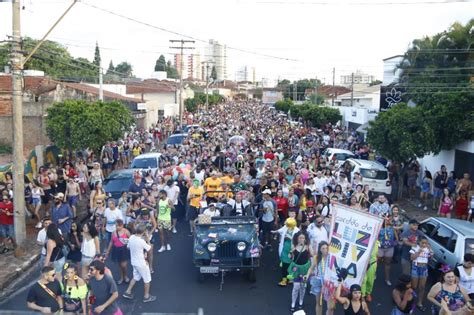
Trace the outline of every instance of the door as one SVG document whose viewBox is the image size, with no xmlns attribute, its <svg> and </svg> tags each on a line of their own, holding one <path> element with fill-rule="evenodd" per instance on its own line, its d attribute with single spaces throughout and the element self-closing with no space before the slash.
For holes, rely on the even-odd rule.
<svg viewBox="0 0 474 315">
<path fill-rule="evenodd" d="M 440 224 L 437 230 L 433 233 L 432 240 L 439 245 L 435 248 L 437 249 L 433 248 L 435 257 L 438 263 L 447 264 L 451 266 L 456 266 L 457 260 L 455 253 L 455 248 L 457 236 L 453 231 L 442 224 Z"/>
<path fill-rule="evenodd" d="M 429 241 L 430 245 L 434 251 L 435 255 L 430 263 L 431 268 L 435 268 L 438 263 L 438 259 L 436 255 L 436 253 L 440 252 L 439 244 L 433 240 L 433 234 L 436 230 L 437 229 L 439 224 L 435 221 L 431 219 L 425 222 L 424 222 L 419 225 L 419 229 L 423 234 Z"/>
<path fill-rule="evenodd" d="M 465 151 L 458 150 L 455 150 L 455 157 L 454 170 L 458 178 L 462 178 L 463 174 L 465 173 L 469 173 L 471 177 L 471 179 L 474 178 L 474 153 L 470 153 Z"/>
</svg>

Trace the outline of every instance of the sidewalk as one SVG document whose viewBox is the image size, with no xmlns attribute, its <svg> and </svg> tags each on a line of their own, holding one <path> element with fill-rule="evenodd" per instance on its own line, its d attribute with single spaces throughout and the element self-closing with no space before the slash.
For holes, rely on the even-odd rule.
<svg viewBox="0 0 474 315">
<path fill-rule="evenodd" d="M 5 254 L 0 254 L 0 302 L 11 293 L 15 286 L 15 281 L 26 273 L 31 271 L 40 258 L 41 248 L 36 243 L 37 234 L 39 230 L 35 228 L 35 222 L 36 222 L 27 217 L 27 238 L 24 245 L 24 255 L 20 257 L 15 257 L 14 252 L 10 251 Z M 78 209 L 78 216 L 82 218 L 85 216 L 86 207 L 85 198 L 84 198 L 79 202 Z"/>
<path fill-rule="evenodd" d="M 15 257 L 13 250 L 5 254 L 0 254 L 0 271 L 0 294 L 0 300 L 4 292 L 9 291 L 5 289 L 16 279 L 20 277 L 25 271 L 30 269 L 40 258 L 40 247 L 36 243 L 36 235 L 38 230 L 34 228 L 34 223 L 32 222 L 27 224 L 27 237 L 24 248 L 24 255 L 20 257 Z"/>
</svg>

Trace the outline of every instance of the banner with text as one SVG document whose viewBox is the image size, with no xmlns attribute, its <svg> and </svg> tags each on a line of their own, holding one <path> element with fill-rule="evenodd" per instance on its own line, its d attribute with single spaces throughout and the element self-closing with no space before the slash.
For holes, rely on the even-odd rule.
<svg viewBox="0 0 474 315">
<path fill-rule="evenodd" d="M 370 259 L 371 253 L 378 237 L 383 220 L 377 217 L 364 212 L 359 211 L 343 205 L 338 204 L 333 207 L 333 215 L 331 221 L 329 252 L 329 262 L 324 277 L 323 293 L 326 299 L 333 297 L 338 284 L 338 271 L 343 268 L 347 270 L 347 276 L 344 282 L 344 287 L 348 288 L 353 284 L 361 284 L 367 268 Z"/>
</svg>

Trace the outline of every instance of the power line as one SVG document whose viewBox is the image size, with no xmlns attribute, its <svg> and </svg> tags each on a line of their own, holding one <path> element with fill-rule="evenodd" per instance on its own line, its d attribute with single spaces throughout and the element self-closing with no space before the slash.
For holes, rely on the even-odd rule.
<svg viewBox="0 0 474 315">
<path fill-rule="evenodd" d="M 254 2 L 257 4 L 267 4 L 290 5 L 325 5 L 332 6 L 336 5 L 359 6 L 371 6 L 394 5 L 404 5 L 437 4 L 467 3 L 472 1 L 469 0 L 445 0 L 441 1 L 417 1 L 385 2 L 335 2 L 317 1 L 319 2 L 313 1 L 294 1 L 290 2 L 284 1 L 260 1 Z"/>
<path fill-rule="evenodd" d="M 174 31 L 161 27 L 157 26 L 120 14 L 85 2 L 80 2 L 80 3 L 90 7 L 107 13 L 130 21 L 152 28 L 165 32 L 182 37 L 201 42 L 207 43 L 208 41 L 199 38 L 184 34 Z M 250 51 L 245 49 L 238 48 L 231 46 L 225 45 L 227 49 L 233 50 L 254 55 L 260 56 L 268 58 L 289 61 L 297 61 L 299 60 L 288 58 L 282 57 Z"/>
</svg>

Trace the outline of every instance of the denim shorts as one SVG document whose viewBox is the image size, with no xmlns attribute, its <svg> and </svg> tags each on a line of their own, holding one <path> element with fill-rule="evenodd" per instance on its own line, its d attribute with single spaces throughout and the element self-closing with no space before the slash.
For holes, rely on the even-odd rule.
<svg viewBox="0 0 474 315">
<path fill-rule="evenodd" d="M 32 204 L 35 208 L 37 205 L 41 205 L 41 198 L 32 198 Z"/>
<path fill-rule="evenodd" d="M 318 295 L 321 293 L 323 284 L 323 280 L 321 278 L 313 276 L 310 280 L 310 286 L 311 284 L 310 293 L 314 295 Z"/>
<path fill-rule="evenodd" d="M 4 224 L 0 224 L 0 237 L 7 238 L 14 238 L 14 226 L 13 224 L 9 225 Z"/>
<path fill-rule="evenodd" d="M 65 257 L 62 257 L 62 258 L 53 262 L 52 263 L 53 266 L 56 272 L 56 273 L 60 273 L 64 270 L 63 269 L 65 262 Z"/>
<path fill-rule="evenodd" d="M 412 264 L 411 272 L 411 276 L 414 278 L 424 278 L 428 277 L 428 266 L 426 265 L 422 266 L 418 266 L 414 264 Z"/>
</svg>

